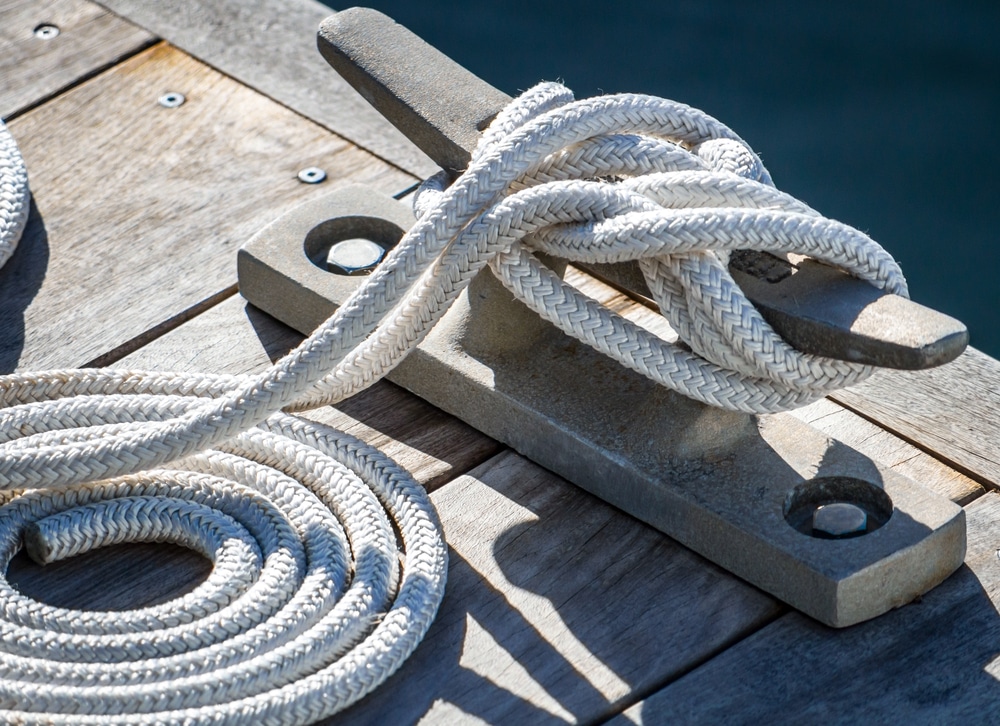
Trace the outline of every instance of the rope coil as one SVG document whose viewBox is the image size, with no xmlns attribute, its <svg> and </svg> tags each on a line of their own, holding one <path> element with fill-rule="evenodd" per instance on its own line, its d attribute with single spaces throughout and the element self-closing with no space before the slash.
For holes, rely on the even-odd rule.
<svg viewBox="0 0 1000 726">
<path fill-rule="evenodd" d="M 0 379 L 0 485 L 8 501 L 0 511 L 0 561 L 5 565 L 23 544 L 43 562 L 119 541 L 172 541 L 194 548 L 214 561 L 213 574 L 196 590 L 167 604 L 125 613 L 84 613 L 53 608 L 28 599 L 0 580 L 0 718 L 28 723 L 308 723 L 342 709 L 385 680 L 414 649 L 433 618 L 443 593 L 447 556 L 435 513 L 422 489 L 397 465 L 355 438 L 288 413 L 338 402 L 375 382 L 417 345 L 475 275 L 487 265 L 516 296 L 560 328 L 664 385 L 711 405 L 761 413 L 803 405 L 835 388 L 862 380 L 872 369 L 799 353 L 782 341 L 740 292 L 725 267 L 732 249 L 798 252 L 827 261 L 894 293 L 907 293 L 894 260 L 869 238 L 776 190 L 758 157 L 728 127 L 689 106 L 645 96 L 623 95 L 577 101 L 558 84 L 541 84 L 514 101 L 486 131 L 467 171 L 449 186 L 434 177 L 417 194 L 418 221 L 353 297 L 294 351 L 257 377 L 89 370 L 10 375 Z M 686 345 L 668 344 L 589 300 L 541 264 L 532 251 L 589 262 L 639 260 L 655 299 Z M 16 240 L 24 221 L 0 204 L 0 230 Z M 0 127 L 0 190 L 8 189 L 3 158 L 17 152 Z M 400 530 L 401 568 L 391 522 Z M 26 185 L 19 186 L 20 208 L 26 210 Z"/>
</svg>

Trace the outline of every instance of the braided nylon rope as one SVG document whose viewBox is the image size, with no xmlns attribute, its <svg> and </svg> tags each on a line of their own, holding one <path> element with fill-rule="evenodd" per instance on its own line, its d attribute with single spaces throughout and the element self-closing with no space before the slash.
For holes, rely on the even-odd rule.
<svg viewBox="0 0 1000 726">
<path fill-rule="evenodd" d="M 218 439 L 175 445 L 190 454 L 162 469 L 145 461 L 175 459 L 158 444 L 144 444 L 142 430 L 186 417 L 235 391 L 272 385 L 262 378 L 83 370 L 0 377 L 0 458 L 4 463 L 0 515 L 0 565 L 3 571 L 22 545 L 40 563 L 52 562 L 108 544 L 123 542 L 174 542 L 196 550 L 214 562 L 211 575 L 191 592 L 167 603 L 128 612 L 73 611 L 49 606 L 24 596 L 0 576 L 0 723 L 138 723 L 299 724 L 314 722 L 353 703 L 383 682 L 413 651 L 432 622 L 445 589 L 447 555 L 438 520 L 425 492 L 406 471 L 375 449 L 342 432 L 278 411 L 255 413 L 235 436 Z M 28 194 L 23 162 L 9 133 L 0 125 L 0 248 L 12 252 L 25 224 Z M 112 443 L 82 466 L 71 463 L 97 442 Z"/>
<path fill-rule="evenodd" d="M 0 488 L 10 493 L 0 515 L 0 548 L 6 563 L 22 544 L 40 561 L 58 559 L 115 541 L 170 540 L 203 552 L 216 563 L 211 577 L 194 591 L 171 603 L 126 613 L 69 612 L 31 601 L 2 581 L 0 702 L 6 721 L 92 723 L 305 723 L 328 715 L 359 698 L 387 677 L 414 648 L 436 612 L 444 584 L 446 555 L 433 510 L 418 486 L 392 462 L 356 439 L 286 413 L 333 403 L 362 390 L 394 367 L 427 333 L 474 276 L 487 265 L 516 296 L 560 328 L 662 384 L 709 404 L 756 413 L 796 407 L 870 374 L 869 368 L 797 353 L 779 338 L 744 297 L 725 269 L 729 253 L 735 249 L 799 252 L 837 265 L 881 288 L 905 295 L 906 285 L 895 262 L 872 240 L 776 190 L 757 156 L 727 126 L 688 106 L 647 96 L 623 95 L 576 101 L 563 86 L 543 83 L 512 102 L 486 131 L 467 171 L 448 187 L 440 176 L 427 181 L 416 197 L 418 221 L 355 295 L 298 348 L 261 375 L 239 377 L 103 370 L 59 371 L 1 377 Z M 594 262 L 638 260 L 657 301 L 685 344 L 664 342 L 589 300 L 542 265 L 532 251 Z M 396 544 L 385 510 L 398 524 L 405 553 L 397 571 Z"/>
<path fill-rule="evenodd" d="M 0 119 L 0 268 L 4 265 L 15 250 L 28 217 L 29 203 L 27 172 L 19 151 L 4 122 Z"/>
</svg>

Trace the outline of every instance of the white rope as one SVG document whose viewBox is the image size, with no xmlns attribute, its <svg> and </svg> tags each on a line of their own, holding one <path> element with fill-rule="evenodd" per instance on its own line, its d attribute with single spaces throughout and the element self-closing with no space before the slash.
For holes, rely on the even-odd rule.
<svg viewBox="0 0 1000 726">
<path fill-rule="evenodd" d="M 68 556 L 109 542 L 168 539 L 200 550 L 216 563 L 211 577 L 192 593 L 171 603 L 128 613 L 79 613 L 43 606 L 0 582 L 0 708 L 0 718 L 31 723 L 185 723 L 303 723 L 321 718 L 357 700 L 393 672 L 425 633 L 443 593 L 446 555 L 433 510 L 419 486 L 384 456 L 346 435 L 283 413 L 338 402 L 369 385 L 394 367 L 428 332 L 473 277 L 486 265 L 524 302 L 560 328 L 662 384 L 711 405 L 761 413 L 802 405 L 834 388 L 863 380 L 870 368 L 798 353 L 779 338 L 744 297 L 725 269 L 729 253 L 737 248 L 801 253 L 835 264 L 885 290 L 907 293 L 896 263 L 872 240 L 776 190 L 758 157 L 726 126 L 689 106 L 646 96 L 624 95 L 577 101 L 561 85 L 542 84 L 513 102 L 488 129 L 466 172 L 447 189 L 440 178 L 429 180 L 416 197 L 419 220 L 360 289 L 302 345 L 261 375 L 237 377 L 102 370 L 61 371 L 0 377 L 0 488 L 12 493 L 0 516 L 0 556 L 6 563 L 22 542 L 41 560 Z M 533 250 L 581 261 L 639 260 L 651 291 L 685 344 L 668 344 L 586 298 L 537 261 Z M 397 523 L 406 554 L 396 574 L 396 543 L 383 507 Z"/>
<path fill-rule="evenodd" d="M 143 442 L 143 430 L 188 416 L 234 391 L 261 388 L 258 397 L 267 395 L 265 378 L 84 370 L 0 377 L 0 469 L 0 502 L 0 570 L 23 546 L 42 564 L 117 542 L 168 541 L 191 547 L 214 562 L 210 577 L 190 593 L 166 603 L 129 612 L 88 612 L 53 607 L 24 596 L 0 576 L 0 723 L 310 723 L 343 709 L 377 687 L 409 656 L 431 624 L 445 590 L 447 555 L 438 520 L 425 492 L 408 473 L 378 451 L 342 432 L 271 409 L 244 424 L 245 431 L 210 444 L 196 433 L 179 434 L 191 455 L 158 469 L 142 462 L 173 459 Z M 25 223 L 28 195 L 23 162 L 9 133 L 0 125 L 0 248 L 12 251 Z M 89 458 L 86 452 L 99 440 L 101 452 Z"/>
<path fill-rule="evenodd" d="M 15 142 L 0 118 L 0 268 L 4 265 L 13 253 L 19 241 L 28 217 L 30 196 L 28 192 L 27 172 L 23 160 Z"/>
</svg>

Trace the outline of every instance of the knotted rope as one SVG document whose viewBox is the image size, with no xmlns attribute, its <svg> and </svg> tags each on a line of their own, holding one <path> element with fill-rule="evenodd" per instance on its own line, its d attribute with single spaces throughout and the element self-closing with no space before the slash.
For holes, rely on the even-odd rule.
<svg viewBox="0 0 1000 726">
<path fill-rule="evenodd" d="M 869 368 L 797 353 L 781 340 L 743 296 L 725 268 L 732 249 L 798 252 L 838 265 L 884 289 L 905 295 L 905 282 L 891 257 L 859 231 L 827 219 L 774 187 L 758 157 L 726 126 L 689 106 L 646 96 L 622 95 L 575 101 L 561 85 L 543 83 L 511 103 L 485 133 L 467 171 L 446 189 L 440 178 L 427 182 L 415 201 L 420 219 L 358 291 L 302 345 L 261 375 L 239 377 L 102 370 L 61 371 L 1 377 L 0 489 L 23 490 L 0 511 L 2 555 L 7 562 L 22 542 L 40 559 L 54 559 L 115 541 L 165 539 L 192 546 L 216 561 L 213 577 L 189 595 L 161 606 L 121 614 L 70 612 L 32 602 L 2 582 L 4 608 L 0 628 L 0 706 L 16 711 L 0 717 L 28 722 L 139 723 L 191 721 L 301 723 L 321 718 L 355 701 L 393 672 L 421 638 L 441 601 L 446 557 L 433 510 L 419 486 L 384 456 L 340 432 L 284 413 L 338 402 L 378 380 L 418 344 L 476 274 L 486 265 L 528 306 L 573 335 L 666 386 L 713 405 L 756 413 L 795 407 L 870 374 Z M 659 305 L 686 344 L 666 343 L 586 298 L 537 261 L 532 251 L 595 263 L 638 259 Z M 395 542 L 380 503 L 398 523 L 406 554 L 397 583 Z"/>
</svg>

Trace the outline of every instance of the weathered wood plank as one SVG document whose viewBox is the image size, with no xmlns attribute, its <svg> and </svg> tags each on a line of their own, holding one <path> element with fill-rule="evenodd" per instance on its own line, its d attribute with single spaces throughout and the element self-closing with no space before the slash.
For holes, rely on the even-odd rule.
<svg viewBox="0 0 1000 726">
<path fill-rule="evenodd" d="M 9 118 L 150 44 L 155 39 L 150 33 L 85 0 L 4 0 L 0 7 L 0 118 Z M 36 36 L 34 30 L 41 24 L 57 26 L 59 34 L 53 38 L 43 39 Z"/>
<path fill-rule="evenodd" d="M 319 22 L 334 11 L 314 0 L 259 0 L 249 3 L 238 0 L 215 0 L 209 3 L 198 0 L 100 0 L 105 7 L 160 36 L 195 57 L 267 95 L 388 161 L 420 177 L 427 177 L 439 168 L 377 112 L 323 60 L 316 48 L 316 33 Z"/>
<path fill-rule="evenodd" d="M 828 399 L 823 399 L 803 408 L 790 413 L 796 417 L 830 436 L 887 465 L 893 470 L 962 505 L 967 504 L 984 493 L 985 489 L 977 482 L 882 428 Z"/>
<path fill-rule="evenodd" d="M 236 249 L 257 230 L 296 204 L 323 194 L 335 185 L 361 181 L 391 193 L 407 187 L 413 179 L 283 107 L 162 43 L 11 122 L 26 161 L 36 206 L 19 250 L 0 273 L 0 370 L 80 365 L 129 342 L 236 283 Z M 297 181 L 297 170 L 314 165 L 327 169 L 329 180 L 311 186 Z M 165 108 L 156 101 L 167 90 L 185 94 L 188 101 L 178 108 Z"/>
<path fill-rule="evenodd" d="M 432 488 L 480 463 L 502 449 L 498 443 L 387 381 L 380 381 L 369 389 L 337 405 L 308 412 L 309 417 L 348 432 L 378 447 L 406 468 L 426 487 Z M 120 361 L 115 366 L 133 369 L 238 373 L 258 372 L 300 343 L 302 336 L 249 305 L 237 294 Z"/>
<path fill-rule="evenodd" d="M 875 460 L 887 465 L 895 471 L 963 505 L 985 492 L 980 484 L 898 437 L 828 399 L 824 399 L 792 413 L 796 417 Z M 637 324 L 668 340 L 675 340 L 677 336 L 662 316 L 583 272 L 569 266 L 565 279 L 595 299 Z"/>
<path fill-rule="evenodd" d="M 237 77 L 377 152 L 384 157 L 424 176 L 431 169 L 404 158 L 413 148 L 370 111 L 314 53 L 312 41 L 316 24 L 329 10 L 311 0 L 282 3 L 283 17 L 269 4 L 258 10 L 241 9 L 237 0 L 205 6 L 190 0 L 151 4 L 132 0 L 105 0 L 106 5 L 170 39 Z M 954 364 L 934 371 L 915 373 L 886 372 L 856 389 L 836 395 L 834 399 L 983 481 L 1000 482 L 1000 464 L 992 454 L 996 437 L 993 412 L 998 402 L 993 395 L 965 382 L 1000 369 L 999 364 L 973 350 Z M 241 39 L 252 36 L 262 46 L 287 48 L 294 68 L 311 67 L 317 78 L 328 76 L 330 94 L 314 94 L 301 80 L 300 71 L 285 70 L 285 60 L 246 50 L 251 45 L 235 41 L 234 32 Z M 377 145 L 378 140 L 392 135 L 402 147 L 391 150 Z M 964 423 L 957 422 L 954 411 L 982 411 L 982 415 L 960 416 Z M 959 500 L 968 495 L 958 491 L 949 495 Z M 362 136 L 368 128 L 376 142 Z M 362 130 L 350 125 L 361 119 Z M 259 21 L 263 17 L 273 18 L 269 23 Z M 950 419 L 944 427 L 938 423 Z"/>
<path fill-rule="evenodd" d="M 613 723 L 675 724 L 680 723 L 770 723 L 787 721 L 792 714 L 796 721 L 850 723 L 989 723 L 995 721 L 1000 693 L 1000 564 L 996 548 L 1000 537 L 1000 496 L 991 492 L 969 505 L 969 550 L 965 567 L 919 601 L 870 622 L 840 631 L 830 630 L 796 614 L 786 615 L 634 707 Z"/>
<path fill-rule="evenodd" d="M 832 398 L 920 447 L 933 452 L 944 461 L 994 487 L 1000 486 L 1000 384 L 1000 362 L 970 347 L 958 360 L 939 368 L 919 372 L 881 371 L 863 384 L 836 393 Z"/>
<path fill-rule="evenodd" d="M 779 604 L 660 534 L 509 451 L 436 491 L 431 497 L 441 516 L 451 553 L 448 590 L 436 620 L 423 643 L 402 669 L 373 695 L 329 723 L 385 723 L 440 722 L 538 723 L 592 721 L 615 714 L 619 700 L 683 671 L 774 618 L 781 610 Z"/>
</svg>

